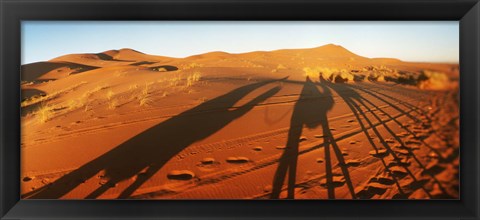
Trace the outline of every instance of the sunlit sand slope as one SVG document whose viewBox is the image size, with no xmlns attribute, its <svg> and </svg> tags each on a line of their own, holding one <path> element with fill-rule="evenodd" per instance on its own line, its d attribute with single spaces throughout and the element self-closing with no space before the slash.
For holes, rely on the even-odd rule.
<svg viewBox="0 0 480 220">
<path fill-rule="evenodd" d="M 458 64 L 415 63 L 386 58 L 368 58 L 357 55 L 338 45 L 326 45 L 318 48 L 265 51 L 237 54 L 214 52 L 183 58 L 173 58 L 149 55 L 130 49 L 113 50 L 95 54 L 70 54 L 47 61 L 22 65 L 22 89 L 21 192 L 23 198 L 36 199 L 128 198 L 133 199 L 374 199 L 453 199 L 459 196 L 459 127 Z"/>
</svg>

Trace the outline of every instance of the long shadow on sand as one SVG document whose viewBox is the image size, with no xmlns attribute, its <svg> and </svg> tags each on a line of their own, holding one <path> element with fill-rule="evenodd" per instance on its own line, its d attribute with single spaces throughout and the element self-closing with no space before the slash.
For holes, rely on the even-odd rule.
<svg viewBox="0 0 480 220">
<path fill-rule="evenodd" d="M 307 77 L 302 89 L 300 96 L 294 107 L 291 119 L 285 151 L 280 157 L 278 166 L 273 180 L 271 198 L 275 199 L 279 198 L 286 177 L 288 176 L 287 189 L 287 199 L 293 199 L 296 179 L 296 172 L 299 153 L 299 145 L 303 127 L 313 128 L 321 126 L 323 131 L 325 154 L 326 174 L 327 180 L 326 185 L 328 189 L 328 195 L 330 199 L 335 198 L 335 185 L 333 181 L 333 175 L 330 147 L 331 146 L 340 164 L 345 164 L 342 153 L 332 135 L 328 122 L 327 113 L 332 109 L 334 102 L 330 89 L 324 85 L 320 84 L 322 91 L 319 90 L 316 84 L 311 81 L 309 77 Z M 352 196 L 355 199 L 352 183 L 349 176 L 348 169 L 342 165 L 342 172 Z"/>
<path fill-rule="evenodd" d="M 275 87 L 262 94 L 240 107 L 234 107 L 234 104 L 251 92 L 276 80 L 270 80 L 251 84 L 238 88 L 228 93 L 206 102 L 148 129 L 123 143 L 113 149 L 57 180 L 50 185 L 38 190 L 28 198 L 43 199 L 60 198 L 77 187 L 84 182 L 103 170 L 109 181 L 92 192 L 85 198 L 97 198 L 117 183 L 137 175 L 136 180 L 121 193 L 119 198 L 127 198 L 173 157 L 188 146 L 209 136 L 248 112 L 256 105 L 274 95 L 279 91 L 280 87 Z"/>
<path fill-rule="evenodd" d="M 431 198 L 431 196 L 427 190 L 423 186 L 424 183 L 418 180 L 415 176 L 407 167 L 400 156 L 390 147 L 386 140 L 371 120 L 366 114 L 368 111 L 380 124 L 397 142 L 405 146 L 405 143 L 398 137 L 395 134 L 386 123 L 386 122 L 379 117 L 373 110 L 379 111 L 387 115 L 393 120 L 393 118 L 371 101 L 367 99 L 354 90 L 352 86 L 343 84 L 336 84 L 327 82 L 326 84 L 341 97 L 353 112 L 357 120 L 369 143 L 377 153 L 379 150 L 383 148 L 388 151 L 385 153 L 380 153 L 376 156 L 380 159 L 387 172 L 393 179 L 400 193 L 394 196 L 394 199 L 403 198 L 407 198 L 410 194 L 404 191 L 399 182 L 404 176 L 409 175 L 414 181 L 412 184 L 419 188 L 423 189 L 427 195 Z M 399 167 L 403 168 L 404 172 L 397 171 L 393 172 L 390 167 L 384 159 L 387 155 L 391 155 L 395 164 L 399 165 Z M 376 193 L 367 191 L 362 191 L 357 194 L 358 197 L 363 198 L 371 198 Z M 377 137 L 380 143 L 380 147 L 373 141 L 373 137 Z M 367 125 L 373 132 L 373 134 L 368 133 Z M 415 157 L 413 153 L 409 151 L 411 156 Z"/>
</svg>

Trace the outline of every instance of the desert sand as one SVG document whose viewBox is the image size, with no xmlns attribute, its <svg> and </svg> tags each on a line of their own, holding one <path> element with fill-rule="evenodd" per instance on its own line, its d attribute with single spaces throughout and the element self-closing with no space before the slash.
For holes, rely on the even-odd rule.
<svg viewBox="0 0 480 220">
<path fill-rule="evenodd" d="M 392 58 L 368 58 L 357 55 L 338 45 L 329 44 L 315 48 L 260 51 L 238 54 L 214 52 L 181 58 L 148 55 L 131 49 L 111 50 L 96 54 L 70 54 L 47 61 L 22 65 L 21 172 L 21 197 L 27 199 L 397 199 L 457 199 L 459 195 L 459 64 L 406 62 Z"/>
</svg>

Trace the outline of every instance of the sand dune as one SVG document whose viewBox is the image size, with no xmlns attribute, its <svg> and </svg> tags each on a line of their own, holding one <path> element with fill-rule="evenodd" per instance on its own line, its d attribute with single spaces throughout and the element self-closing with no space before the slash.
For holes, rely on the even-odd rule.
<svg viewBox="0 0 480 220">
<path fill-rule="evenodd" d="M 315 48 L 262 51 L 238 54 L 214 52 L 182 58 L 173 58 L 146 54 L 130 49 L 111 50 L 99 53 L 65 55 L 48 61 L 22 65 L 22 157 L 21 192 L 23 198 L 36 199 L 60 198 L 65 199 L 91 198 L 170 199 L 411 199 L 458 198 L 459 139 L 458 64 L 414 63 L 391 58 L 370 58 L 359 56 L 338 45 L 331 44 Z"/>
</svg>

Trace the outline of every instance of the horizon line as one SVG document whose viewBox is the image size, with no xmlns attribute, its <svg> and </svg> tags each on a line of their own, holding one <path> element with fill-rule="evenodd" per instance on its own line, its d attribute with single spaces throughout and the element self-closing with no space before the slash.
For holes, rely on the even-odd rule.
<svg viewBox="0 0 480 220">
<path fill-rule="evenodd" d="M 78 52 L 63 54 L 52 58 L 48 60 L 40 60 L 32 62 L 27 63 L 23 63 L 20 65 L 25 65 L 40 62 L 48 62 L 54 59 L 64 56 L 68 55 L 81 54 L 99 54 L 107 52 L 112 50 L 116 51 L 125 50 L 130 50 L 147 55 L 157 56 L 161 56 L 176 59 L 184 59 L 195 56 L 202 55 L 209 53 L 219 52 L 222 53 L 226 53 L 232 55 L 239 55 L 248 53 L 263 52 L 273 52 L 283 50 L 303 50 L 314 49 L 330 45 L 342 47 L 344 49 L 358 56 L 370 59 L 395 59 L 401 62 L 420 63 L 424 63 L 447 64 L 459 64 L 459 61 L 442 61 L 408 60 L 404 60 L 399 58 L 393 57 L 370 57 L 361 55 L 350 50 L 339 44 L 332 43 L 328 43 L 320 46 L 311 47 L 295 48 L 281 48 L 269 50 L 258 50 L 238 52 L 230 52 L 223 50 L 214 50 L 197 53 L 192 54 L 181 57 L 150 53 L 128 47 L 125 47 L 117 49 L 112 49 L 106 50 L 99 52 Z"/>
</svg>

